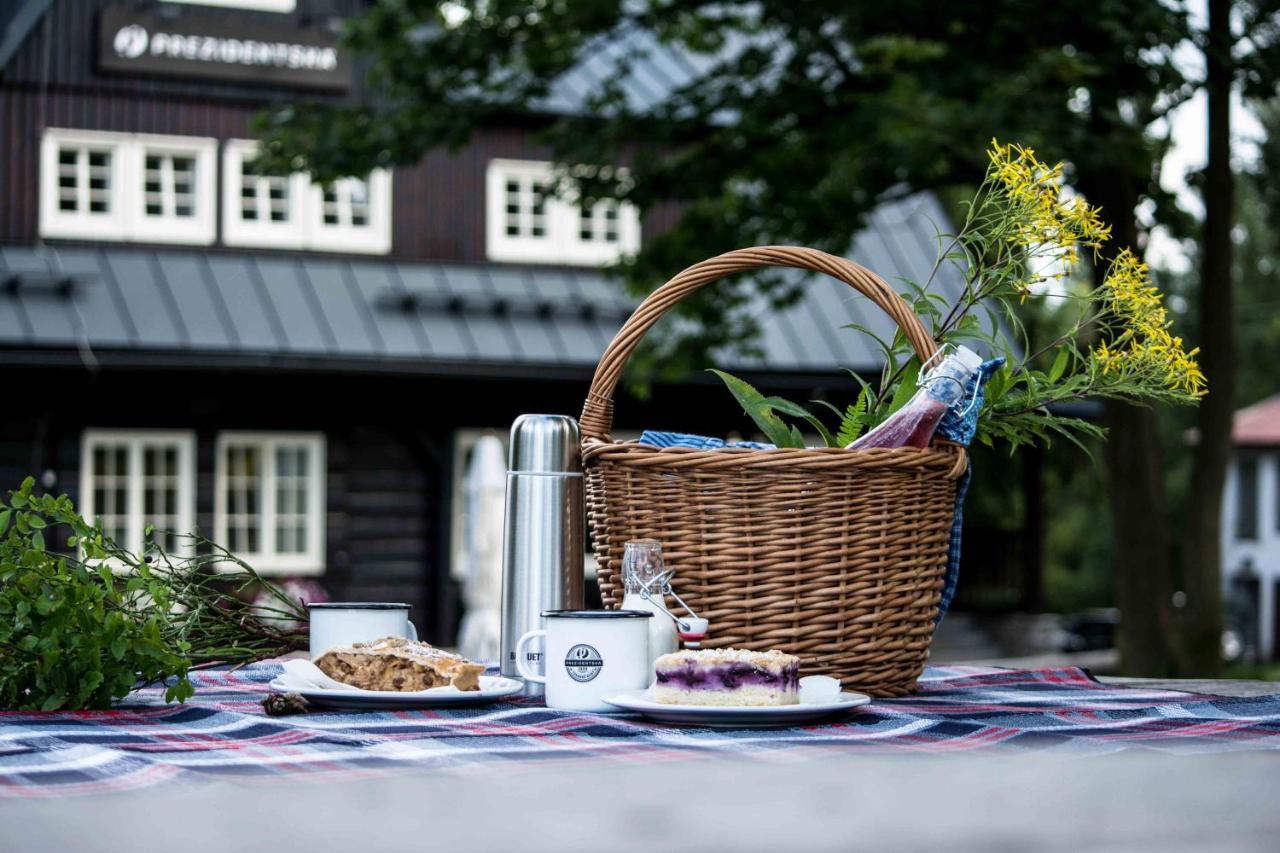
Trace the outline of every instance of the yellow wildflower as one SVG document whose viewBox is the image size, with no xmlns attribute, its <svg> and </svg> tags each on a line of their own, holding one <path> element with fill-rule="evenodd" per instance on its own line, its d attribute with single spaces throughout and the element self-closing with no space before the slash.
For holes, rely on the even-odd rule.
<svg viewBox="0 0 1280 853">
<path fill-rule="evenodd" d="M 1110 235 L 1110 227 L 1101 220 L 1100 210 L 1079 197 L 1063 198 L 1063 163 L 1049 165 L 1037 158 L 1033 149 L 1014 144 L 1002 144 L 994 138 L 988 152 L 989 164 L 987 178 L 995 194 L 1004 199 L 1009 227 L 1008 242 L 1033 252 L 1040 247 L 1056 247 L 1060 252 L 1060 262 L 1069 270 L 1078 260 L 1078 247 L 1082 245 L 1098 251 Z"/>
<path fill-rule="evenodd" d="M 1091 352 L 1093 360 L 1103 374 L 1122 380 L 1133 380 L 1146 388 L 1162 390 L 1179 396 L 1198 397 L 1206 393 L 1206 380 L 1195 358 L 1199 350 L 1185 351 L 1182 339 L 1169 333 L 1170 322 L 1160 293 L 1150 281 L 1148 267 L 1126 248 L 1115 259 L 1097 294 L 1102 306 L 1102 320 L 1111 325 L 1112 337 L 1110 341 L 1102 341 Z"/>
</svg>

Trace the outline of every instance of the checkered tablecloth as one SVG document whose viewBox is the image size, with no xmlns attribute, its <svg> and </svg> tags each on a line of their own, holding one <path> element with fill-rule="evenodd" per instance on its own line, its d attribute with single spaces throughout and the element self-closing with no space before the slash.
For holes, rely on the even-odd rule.
<svg viewBox="0 0 1280 853">
<path fill-rule="evenodd" d="M 978 750 L 1055 751 L 1086 755 L 1138 749 L 1187 754 L 1280 748 L 1280 696 L 1233 698 L 1102 685 L 1075 668 L 1023 671 L 976 667 L 930 667 L 914 697 L 877 701 L 855 714 L 829 724 L 772 730 L 677 728 L 648 723 L 638 718 L 556 712 L 528 699 L 453 710 L 348 713 L 322 712 L 275 718 L 264 715 L 260 702 L 281 666 L 266 661 L 234 672 L 204 671 L 193 675 L 198 694 L 184 705 L 164 705 L 158 689 L 140 690 L 115 710 L 90 712 L 0 712 L 0 796 L 59 796 L 221 780 L 275 779 L 291 776 L 347 778 L 414 769 L 484 772 L 573 761 L 652 762 L 718 754 L 786 762 L 841 752 L 950 753 Z"/>
</svg>

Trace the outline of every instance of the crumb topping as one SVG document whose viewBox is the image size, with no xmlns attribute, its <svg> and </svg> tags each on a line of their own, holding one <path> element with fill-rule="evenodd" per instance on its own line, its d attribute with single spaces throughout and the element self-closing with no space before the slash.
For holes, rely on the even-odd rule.
<svg viewBox="0 0 1280 853">
<path fill-rule="evenodd" d="M 728 648 L 714 649 L 680 650 L 660 656 L 654 663 L 658 667 L 695 666 L 710 666 L 737 663 L 749 664 L 761 667 L 781 667 L 798 666 L 800 661 L 798 657 L 776 650 L 764 652 Z"/>
<path fill-rule="evenodd" d="M 464 657 L 435 647 L 425 642 L 414 641 L 401 637 L 386 637 L 377 640 L 355 643 L 347 649 L 337 649 L 333 651 L 346 651 L 371 655 L 392 655 L 440 664 L 468 662 Z"/>
</svg>

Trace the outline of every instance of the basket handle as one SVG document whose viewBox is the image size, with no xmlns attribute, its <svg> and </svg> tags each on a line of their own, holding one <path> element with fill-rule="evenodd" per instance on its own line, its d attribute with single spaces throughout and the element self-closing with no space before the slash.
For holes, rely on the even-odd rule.
<svg viewBox="0 0 1280 853">
<path fill-rule="evenodd" d="M 765 246 L 735 250 L 700 262 L 685 269 L 646 297 L 624 324 L 604 352 L 596 369 L 580 421 L 583 438 L 608 441 L 612 425 L 613 394 L 626 362 L 647 331 L 671 308 L 682 299 L 712 281 L 737 272 L 770 266 L 790 267 L 824 273 L 847 284 L 868 298 L 893 319 L 904 334 L 922 363 L 934 355 L 937 349 L 936 343 L 912 309 L 881 277 L 853 261 L 811 248 L 783 246 Z"/>
</svg>

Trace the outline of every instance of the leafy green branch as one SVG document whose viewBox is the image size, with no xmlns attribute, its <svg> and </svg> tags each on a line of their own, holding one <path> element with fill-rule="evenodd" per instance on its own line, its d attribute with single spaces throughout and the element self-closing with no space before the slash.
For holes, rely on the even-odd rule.
<svg viewBox="0 0 1280 853">
<path fill-rule="evenodd" d="M 35 495 L 32 477 L 0 504 L 0 708 L 30 710 L 105 708 L 143 683 L 164 682 L 166 701 L 183 701 L 195 692 L 187 673 L 195 666 L 213 663 L 241 664 L 305 647 L 306 609 L 225 549 L 193 533 L 175 537 L 190 555 L 177 555 L 162 548 L 156 530 L 148 528 L 146 546 L 141 554 L 130 552 L 80 516 L 67 496 Z M 265 591 L 270 603 L 258 606 L 247 601 L 247 593 Z M 66 541 L 67 552 L 50 549 L 49 538 Z"/>
</svg>

